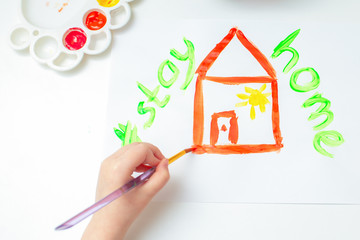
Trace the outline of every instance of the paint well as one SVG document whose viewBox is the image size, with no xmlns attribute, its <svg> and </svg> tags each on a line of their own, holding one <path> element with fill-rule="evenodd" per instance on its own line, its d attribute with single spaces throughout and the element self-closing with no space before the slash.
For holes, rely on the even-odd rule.
<svg viewBox="0 0 360 240">
<path fill-rule="evenodd" d="M 85 33 L 82 29 L 78 28 L 69 28 L 64 35 L 63 42 L 64 46 L 68 49 L 73 51 L 81 49 L 85 44 L 87 40 L 87 37 Z"/>
<path fill-rule="evenodd" d="M 78 57 L 75 53 L 73 54 L 60 53 L 60 54 L 53 62 L 54 65 L 60 68 L 64 68 L 66 69 L 71 67 L 78 61 Z"/>
<path fill-rule="evenodd" d="M 36 40 L 36 41 L 34 44 L 34 53 L 39 60 L 44 61 L 52 58 L 57 54 L 58 48 L 58 43 L 54 37 L 50 36 L 43 36 Z"/>
<path fill-rule="evenodd" d="M 107 21 L 107 19 L 104 13 L 99 10 L 93 10 L 86 14 L 84 24 L 88 29 L 93 30 L 98 30 L 104 27 Z"/>
<path fill-rule="evenodd" d="M 11 34 L 10 37 L 11 43 L 17 48 L 22 48 L 28 46 L 30 39 L 30 35 L 29 31 L 25 28 L 23 27 L 19 27 L 15 29 L 14 29 Z"/>
<path fill-rule="evenodd" d="M 82 12 L 85 7 L 89 4 L 89 0 L 78 0 L 74 1 L 66 0 L 56 0 L 51 1 L 37 0 L 21 0 L 21 11 L 24 18 L 28 22 L 33 26 L 37 28 L 50 30 L 53 29 L 65 29 L 72 20 Z M 48 6 L 45 2 L 49 2 Z"/>
<path fill-rule="evenodd" d="M 119 0 L 97 0 L 97 2 L 98 2 L 100 6 L 107 7 L 112 7 L 119 3 Z"/>
</svg>

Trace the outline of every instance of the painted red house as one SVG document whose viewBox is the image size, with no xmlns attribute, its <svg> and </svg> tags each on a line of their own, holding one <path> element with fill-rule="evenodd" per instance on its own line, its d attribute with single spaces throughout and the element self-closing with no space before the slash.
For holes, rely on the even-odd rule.
<svg viewBox="0 0 360 240">
<path fill-rule="evenodd" d="M 281 134 L 279 126 L 278 88 L 277 83 L 276 72 L 268 60 L 253 43 L 250 42 L 241 31 L 236 28 L 232 28 L 229 32 L 204 59 L 199 66 L 196 71 L 198 75 L 196 83 L 194 102 L 193 144 L 196 149 L 195 153 L 236 154 L 258 153 L 265 152 L 278 151 L 283 147 Z M 203 84 L 205 80 L 227 85 L 237 85 L 249 83 L 262 83 L 271 85 L 272 111 L 271 115 L 272 125 L 272 131 L 274 139 L 274 143 L 268 144 L 237 144 L 239 134 L 237 117 L 235 111 L 226 111 L 214 113 L 212 116 L 204 116 L 204 99 Z M 240 76 L 232 77 L 210 76 L 206 75 L 221 53 L 231 41 L 236 39 L 246 48 L 265 71 L 268 75 L 264 76 Z M 220 131 L 228 131 L 228 139 L 231 144 L 221 145 L 217 144 L 218 135 Z M 203 144 L 204 140 L 204 119 L 210 120 L 210 135 L 209 144 Z M 218 121 L 219 118 L 224 118 L 229 120 L 231 128 L 227 128 L 223 125 L 219 130 Z"/>
</svg>

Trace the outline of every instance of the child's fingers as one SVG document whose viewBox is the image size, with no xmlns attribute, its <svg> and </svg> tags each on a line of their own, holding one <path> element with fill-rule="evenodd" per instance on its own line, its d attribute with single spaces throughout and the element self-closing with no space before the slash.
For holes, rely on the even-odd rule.
<svg viewBox="0 0 360 240">
<path fill-rule="evenodd" d="M 152 166 L 143 164 L 140 165 L 136 167 L 135 172 L 144 172 L 152 168 Z"/>
<path fill-rule="evenodd" d="M 164 158 L 158 165 L 155 172 L 150 178 L 144 185 L 142 189 L 148 196 L 152 197 L 166 184 L 170 177 L 168 167 L 168 159 Z"/>
<path fill-rule="evenodd" d="M 160 160 L 164 159 L 165 157 L 159 149 L 159 148 L 153 145 L 154 144 L 146 143 L 142 143 L 144 144 L 148 147 L 150 148 L 154 155 L 154 156 Z"/>
<path fill-rule="evenodd" d="M 120 158 L 122 155 L 123 154 L 129 150 L 130 149 L 134 147 L 139 144 L 143 144 L 140 142 L 134 142 L 136 143 L 129 144 L 122 147 L 112 154 L 110 157 L 115 158 Z"/>
<path fill-rule="evenodd" d="M 114 158 L 119 158 L 128 151 L 131 150 L 131 151 L 139 147 L 140 146 L 145 146 L 151 149 L 156 157 L 160 160 L 166 157 L 164 157 L 164 156 L 159 149 L 155 146 L 149 143 L 143 142 L 134 142 L 134 143 L 124 146 L 119 149 L 114 153 L 110 156 Z"/>
<path fill-rule="evenodd" d="M 140 143 L 142 144 L 137 144 L 132 148 L 123 153 L 121 164 L 122 165 L 121 169 L 119 169 L 122 173 L 131 175 L 133 171 L 135 171 L 138 166 L 142 164 L 144 164 L 152 166 L 157 166 L 161 160 L 157 157 L 162 155 L 159 149 L 156 147 L 150 144 L 146 143 Z"/>
</svg>

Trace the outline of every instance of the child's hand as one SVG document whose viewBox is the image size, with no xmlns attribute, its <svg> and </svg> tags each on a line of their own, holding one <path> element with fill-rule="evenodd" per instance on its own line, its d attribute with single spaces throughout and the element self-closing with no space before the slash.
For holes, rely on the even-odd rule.
<svg viewBox="0 0 360 240">
<path fill-rule="evenodd" d="M 96 194 L 96 202 L 126 183 L 132 179 L 131 175 L 135 172 L 142 172 L 147 170 L 153 166 L 157 166 L 156 171 L 147 182 L 142 185 L 135 188 L 114 201 L 94 214 L 83 235 L 83 240 L 94 239 L 98 240 L 107 239 L 123 239 L 129 227 L 138 215 L 145 207 L 158 191 L 165 185 L 169 178 L 168 165 L 168 161 L 163 155 L 158 148 L 148 143 L 133 143 L 122 148 L 103 161 L 99 174 L 98 183 Z"/>
</svg>

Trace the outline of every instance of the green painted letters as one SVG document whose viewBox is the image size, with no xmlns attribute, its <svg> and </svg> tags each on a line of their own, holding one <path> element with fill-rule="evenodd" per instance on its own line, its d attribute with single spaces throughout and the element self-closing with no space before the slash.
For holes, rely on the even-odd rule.
<svg viewBox="0 0 360 240">
<path fill-rule="evenodd" d="M 305 67 L 307 68 L 302 68 L 295 71 L 293 73 L 291 76 L 290 81 L 290 86 L 294 91 L 301 92 L 307 92 L 315 89 L 319 86 L 320 82 L 320 77 L 318 73 L 314 69 L 310 67 Z M 312 74 L 312 78 L 311 82 L 306 83 L 303 85 L 299 85 L 297 82 L 299 75 L 304 72 L 310 72 L 311 76 Z"/>
<path fill-rule="evenodd" d="M 184 41 L 187 47 L 187 52 L 184 54 L 179 53 L 177 50 L 173 49 L 170 52 L 171 55 L 177 59 L 181 61 L 184 61 L 189 60 L 188 70 L 187 70 L 185 82 L 183 84 L 180 88 L 182 90 L 186 90 L 186 89 L 191 82 L 194 76 L 195 72 L 195 50 L 194 46 L 192 42 L 184 38 Z"/>
<path fill-rule="evenodd" d="M 310 121 L 315 119 L 324 114 L 326 115 L 326 119 L 321 123 L 313 127 L 314 130 L 317 131 L 322 129 L 329 125 L 333 120 L 334 116 L 333 112 L 330 110 L 331 102 L 327 99 L 323 97 L 319 94 L 317 93 L 310 98 L 305 101 L 303 105 L 306 108 L 312 106 L 317 103 L 320 103 L 320 105 L 316 112 L 311 113 L 311 114 L 308 119 Z"/>
<path fill-rule="evenodd" d="M 333 154 L 331 154 L 324 149 L 321 145 L 321 141 L 322 142 L 326 145 L 331 147 L 335 147 L 340 145 L 344 142 L 344 138 L 343 137 L 339 132 L 332 130 L 328 131 L 322 131 L 317 133 L 314 138 L 313 143 L 315 149 L 321 154 L 325 156 L 333 158 Z"/>
<path fill-rule="evenodd" d="M 175 65 L 174 63 L 173 63 L 169 60 L 164 60 L 159 67 L 158 72 L 158 78 L 159 82 L 163 87 L 168 88 L 173 85 L 173 84 L 177 79 L 179 75 L 180 71 L 179 70 Z M 171 80 L 166 81 L 163 76 L 164 67 L 167 66 L 172 71 L 173 75 L 170 79 Z"/>
<path fill-rule="evenodd" d="M 300 28 L 292 33 L 286 38 L 278 44 L 275 48 L 273 53 L 271 57 L 273 58 L 277 58 L 279 56 L 284 52 L 287 51 L 291 52 L 293 55 L 291 59 L 288 63 L 283 70 L 284 73 L 288 73 L 297 63 L 299 59 L 299 55 L 297 51 L 294 48 L 290 47 L 290 45 L 295 39 L 299 33 L 300 32 Z"/>
<path fill-rule="evenodd" d="M 159 91 L 160 87 L 160 85 L 159 85 L 152 91 L 151 91 L 143 85 L 141 83 L 137 82 L 137 84 L 140 90 L 144 93 L 147 98 L 148 96 L 148 102 L 153 102 L 158 106 L 161 108 L 163 108 L 166 106 L 170 99 L 170 95 L 166 95 L 162 101 L 161 101 L 156 97 Z"/>
<path fill-rule="evenodd" d="M 115 128 L 114 127 L 114 131 L 117 136 L 122 142 L 122 146 L 135 142 L 141 142 L 141 140 L 137 135 L 137 128 L 135 125 L 133 129 L 132 128 L 131 130 L 132 126 L 130 122 L 131 121 L 128 121 L 126 126 L 122 124 L 119 123 L 118 125 L 119 129 Z"/>
<path fill-rule="evenodd" d="M 144 109 L 144 101 L 140 102 L 139 102 L 137 110 L 139 114 L 143 115 L 147 113 L 150 113 L 150 117 L 149 117 L 148 121 L 145 122 L 144 127 L 144 128 L 148 128 L 153 124 L 155 117 L 156 111 L 155 113 L 155 108 L 151 107 L 145 107 Z"/>
</svg>

